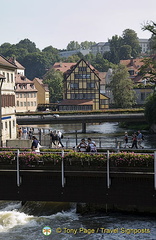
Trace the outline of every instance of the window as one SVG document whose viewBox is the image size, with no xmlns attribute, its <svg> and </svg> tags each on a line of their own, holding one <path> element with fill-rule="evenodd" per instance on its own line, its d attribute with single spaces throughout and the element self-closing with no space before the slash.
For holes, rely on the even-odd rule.
<svg viewBox="0 0 156 240">
<path fill-rule="evenodd" d="M 36 93 L 34 93 L 34 97 L 36 97 Z"/>
<path fill-rule="evenodd" d="M 17 101 L 17 105 L 19 108 L 19 101 Z"/>
<path fill-rule="evenodd" d="M 20 98 L 22 98 L 22 93 L 20 93 Z"/>
<path fill-rule="evenodd" d="M 107 99 L 101 99 L 100 102 L 101 105 L 108 105 L 109 104 L 109 100 Z"/>
<path fill-rule="evenodd" d="M 87 69 L 87 67 L 79 67 L 79 69 L 78 67 L 79 71 L 86 71 Z"/>
<path fill-rule="evenodd" d="M 15 121 L 13 119 L 13 127 L 15 127 Z"/>
<path fill-rule="evenodd" d="M 27 96 L 26 92 L 25 94 L 24 92 L 24 98 L 28 97 Z"/>
<path fill-rule="evenodd" d="M 87 83 L 87 88 L 95 88 L 95 83 L 94 82 L 92 83 Z"/>
<path fill-rule="evenodd" d="M 33 102 L 31 102 L 31 106 L 33 106 Z"/>
<path fill-rule="evenodd" d="M 70 85 L 71 89 L 78 89 L 78 83 L 71 83 Z"/>
<path fill-rule="evenodd" d="M 19 98 L 19 94 L 17 92 L 16 97 Z"/>
<path fill-rule="evenodd" d="M 5 122 L 5 127 L 7 130 L 7 122 Z"/>
<path fill-rule="evenodd" d="M 9 82 L 9 73 L 7 73 L 7 82 Z"/>
<path fill-rule="evenodd" d="M 134 75 L 134 70 L 129 70 L 128 73 L 129 71 L 130 76 Z"/>
<path fill-rule="evenodd" d="M 30 106 L 30 102 L 27 102 L 28 106 Z"/>
<path fill-rule="evenodd" d="M 20 106 L 23 107 L 23 102 L 20 102 Z"/>
<path fill-rule="evenodd" d="M 11 82 L 13 82 L 13 74 L 11 74 Z"/>
<path fill-rule="evenodd" d="M 75 79 L 90 79 L 91 77 L 91 75 L 89 74 L 75 74 Z"/>
<path fill-rule="evenodd" d="M 26 102 L 24 102 L 24 106 L 26 106 Z"/>
</svg>

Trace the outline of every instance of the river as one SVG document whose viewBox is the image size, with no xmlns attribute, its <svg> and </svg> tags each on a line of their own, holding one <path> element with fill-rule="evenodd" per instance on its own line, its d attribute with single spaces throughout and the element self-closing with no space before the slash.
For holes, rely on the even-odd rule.
<svg viewBox="0 0 156 240">
<path fill-rule="evenodd" d="M 49 138 L 46 134 L 51 130 L 59 130 L 63 132 L 64 138 L 62 141 L 65 147 L 66 146 L 71 148 L 76 145 L 76 133 L 77 135 L 77 142 L 79 143 L 82 137 L 83 138 L 87 139 L 87 137 L 91 137 L 96 143 L 97 147 L 110 148 L 114 148 L 116 145 L 116 141 L 120 141 L 120 146 L 123 147 L 124 139 L 124 135 L 125 131 L 127 131 L 129 136 L 129 147 L 133 146 L 132 145 L 132 135 L 136 130 L 132 129 L 128 129 L 122 128 L 118 126 L 118 123 L 112 123 L 104 122 L 106 123 L 96 124 L 87 124 L 86 129 L 86 133 L 82 133 L 82 125 L 78 123 L 79 124 L 69 124 L 71 125 L 66 124 L 44 125 L 38 125 L 34 126 L 37 134 L 38 128 L 41 128 L 45 134 L 45 136 L 43 136 L 43 141 L 40 145 L 49 145 Z M 144 148 L 151 149 L 156 149 L 156 134 L 152 134 L 147 131 L 140 131 L 144 134 L 145 138 L 142 144 Z M 27 126 L 29 128 L 33 126 Z M 140 130 L 142 129 L 137 129 Z"/>
<path fill-rule="evenodd" d="M 6 201 L 0 201 L 0 240 L 48 240 L 77 240 L 137 240 L 156 240 L 156 219 L 154 216 L 119 213 L 100 213 L 85 215 L 76 214 L 76 208 L 74 203 L 68 210 L 61 211 L 61 209 L 54 213 L 50 211 L 54 206 L 52 203 L 50 207 L 44 209 L 44 213 L 41 213 L 44 203 L 35 202 L 36 207 L 36 211 L 29 202 L 24 209 L 20 202 Z M 77 130 L 78 138 L 87 137 L 97 138 L 102 137 L 104 146 L 114 145 L 114 139 L 117 138 L 122 141 L 126 129 L 121 128 L 120 129 L 116 123 L 105 123 L 98 125 L 87 125 L 87 134 L 81 134 L 81 124 L 71 125 L 57 125 L 53 126 L 49 125 L 44 126 L 45 129 L 55 129 L 60 130 L 64 133 L 65 137 L 72 138 L 74 139 L 75 135 L 75 130 Z M 144 132 L 145 136 L 144 146 L 147 148 L 156 148 L 156 136 L 148 133 L 149 132 Z M 132 129 L 128 131 L 130 137 L 134 130 Z M 73 140 L 72 144 L 75 145 L 75 140 Z M 43 126 L 36 126 L 36 128 L 41 127 L 43 128 Z M 35 190 L 39 192 L 39 188 Z"/>
<path fill-rule="evenodd" d="M 117 213 L 103 213 L 86 215 L 82 216 L 76 213 L 76 210 L 74 204 L 68 211 L 59 211 L 54 214 L 49 214 L 48 210 L 44 215 L 37 216 L 24 213 L 26 212 L 21 211 L 22 207 L 20 202 L 6 202 L 0 201 L 0 240 L 42 240 L 46 239 L 53 240 L 68 240 L 72 239 L 83 240 L 128 240 L 156 240 L 156 226 L 155 222 L 156 218 L 153 216 L 142 216 L 129 214 Z M 38 206 L 41 207 L 41 202 Z M 27 207 L 29 208 L 29 204 Z"/>
</svg>

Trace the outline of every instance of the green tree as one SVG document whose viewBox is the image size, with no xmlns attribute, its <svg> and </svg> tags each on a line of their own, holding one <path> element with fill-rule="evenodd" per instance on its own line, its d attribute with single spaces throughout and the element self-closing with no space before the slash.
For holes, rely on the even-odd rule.
<svg viewBox="0 0 156 240">
<path fill-rule="evenodd" d="M 132 53 L 131 53 L 133 58 L 136 58 L 141 52 L 141 48 L 139 42 L 139 38 L 138 40 L 137 34 L 134 30 L 130 29 L 127 29 L 123 31 L 122 40 L 122 45 L 127 45 L 131 46 Z"/>
<path fill-rule="evenodd" d="M 85 42 L 81 42 L 80 47 L 80 48 L 84 50 L 85 49 L 90 49 L 91 46 L 95 44 L 96 44 L 96 42 L 88 41 L 83 41 Z"/>
<path fill-rule="evenodd" d="M 121 41 L 122 41 L 121 37 L 119 37 L 116 35 L 112 37 L 113 38 L 109 40 L 110 46 L 110 59 L 107 59 L 110 61 L 115 64 L 118 64 L 120 60 L 119 56 L 121 45 Z"/>
<path fill-rule="evenodd" d="M 99 53 L 98 53 L 94 59 L 93 58 L 91 62 L 90 62 L 95 68 L 96 69 L 101 72 L 105 72 L 109 70 L 108 69 L 113 67 L 114 64 L 113 64 L 106 59 L 104 59 L 102 55 Z"/>
<path fill-rule="evenodd" d="M 69 51 L 73 50 L 77 50 L 80 49 L 80 44 L 76 41 L 70 41 L 70 42 L 67 46 L 67 50 Z"/>
<path fill-rule="evenodd" d="M 156 124 L 156 90 L 154 90 L 153 94 L 151 94 L 147 100 L 146 104 L 145 105 L 145 116 L 150 125 L 155 124 Z M 145 76 L 147 73 L 149 77 L 150 75 L 151 82 L 152 80 L 155 84 L 155 88 L 156 86 L 156 55 L 153 56 L 148 58 L 144 60 L 144 64 L 141 68 L 141 71 Z M 152 36 L 155 40 L 156 34 L 156 23 L 152 22 L 149 22 L 145 25 L 144 25 L 142 29 L 150 31 L 152 34 Z M 153 46 L 153 49 L 155 49 L 155 43 Z"/>
<path fill-rule="evenodd" d="M 62 100 L 63 96 L 63 74 L 61 72 L 57 71 L 56 71 L 53 69 L 49 71 L 45 74 L 44 81 L 43 81 L 46 85 L 47 83 L 49 88 L 50 102 L 53 103 L 54 103 L 58 101 Z"/>
<path fill-rule="evenodd" d="M 33 79 L 36 77 L 42 78 L 42 76 L 46 73 L 47 65 L 48 65 L 47 60 L 45 54 L 41 53 L 33 52 L 35 53 L 30 53 L 25 56 L 21 62 L 21 64 L 25 67 L 26 71 L 26 76 L 30 79 L 32 80 Z"/>
<path fill-rule="evenodd" d="M 36 49 L 36 44 L 28 39 L 23 39 L 25 40 L 22 40 L 17 44 L 16 45 L 17 48 L 22 48 L 27 49 L 28 53 L 39 52 L 41 51 L 37 48 Z"/>
<path fill-rule="evenodd" d="M 141 74 L 145 76 L 146 75 L 148 75 L 148 79 L 149 77 L 151 81 L 155 82 L 156 85 L 156 53 L 155 55 L 150 57 L 146 58 L 143 60 L 144 64 L 141 68 L 140 70 Z M 156 39 L 156 23 L 152 22 L 151 23 L 147 23 L 142 29 L 145 31 L 146 30 L 150 31 L 152 34 L 153 39 Z M 154 45 L 153 43 L 153 50 L 154 50 L 156 46 L 156 41 Z"/>
<path fill-rule="evenodd" d="M 122 45 L 119 52 L 119 58 L 123 60 L 130 59 L 132 55 L 132 49 L 130 45 Z"/>
<path fill-rule="evenodd" d="M 77 62 L 81 59 L 80 58 L 77 54 L 70 56 L 63 61 L 65 62 Z"/>
<path fill-rule="evenodd" d="M 154 93 L 150 95 L 147 99 L 145 106 L 145 117 L 149 124 L 149 125 L 156 124 L 156 92 L 154 92 Z"/>
<path fill-rule="evenodd" d="M 133 85 L 132 81 L 129 77 L 128 71 L 126 67 L 124 65 L 120 65 L 120 64 L 113 68 L 113 74 L 112 79 L 110 85 L 112 90 L 114 101 L 116 107 L 124 108 L 131 107 L 134 103 L 135 98 L 134 97 Z"/>
</svg>

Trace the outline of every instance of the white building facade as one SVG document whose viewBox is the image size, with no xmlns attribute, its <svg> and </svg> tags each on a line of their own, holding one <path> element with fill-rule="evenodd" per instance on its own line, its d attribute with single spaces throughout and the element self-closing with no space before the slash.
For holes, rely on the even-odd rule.
<svg viewBox="0 0 156 240">
<path fill-rule="evenodd" d="M 1 93 L 2 97 L 1 95 L 2 102 L 1 100 L 2 108 L 1 107 L 2 116 L 2 143 L 5 144 L 6 140 L 12 139 L 16 139 L 17 134 L 16 127 L 15 105 L 15 94 L 14 90 L 15 84 L 15 75 L 16 67 L 15 65 L 11 63 L 1 55 L 0 56 L 0 74 L 5 77 L 5 78 L 2 85 Z"/>
</svg>

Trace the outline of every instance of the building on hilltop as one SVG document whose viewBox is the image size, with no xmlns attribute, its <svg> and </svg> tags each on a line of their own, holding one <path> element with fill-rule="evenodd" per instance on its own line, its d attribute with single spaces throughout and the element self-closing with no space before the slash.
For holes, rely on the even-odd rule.
<svg viewBox="0 0 156 240">
<path fill-rule="evenodd" d="M 1 108 L 2 116 L 2 143 L 4 144 L 6 141 L 7 140 L 16 138 L 16 125 L 15 106 L 15 94 L 14 90 L 15 84 L 15 76 L 17 67 L 13 64 L 8 61 L 4 56 L 0 55 L 0 69 L 1 79 L 3 79 L 2 87 L 1 92 L 1 100 L 2 110 Z"/>
<path fill-rule="evenodd" d="M 59 54 L 60 57 L 68 58 L 70 56 L 75 55 L 79 53 L 80 53 L 84 56 L 90 53 L 90 49 L 76 49 L 78 50 L 64 51 L 60 51 Z"/>
<path fill-rule="evenodd" d="M 58 104 L 59 110 L 97 110 L 104 109 L 109 107 L 109 98 L 105 96 L 106 95 L 100 93 L 100 84 L 101 80 L 99 76 L 99 72 L 91 65 L 86 62 L 86 61 L 82 59 L 77 63 L 55 63 L 53 67 L 56 71 L 61 71 L 64 73 L 63 92 L 63 101 L 62 101 Z"/>
<path fill-rule="evenodd" d="M 98 52 L 99 53 L 103 55 L 105 52 L 109 52 L 110 50 L 110 43 L 108 42 L 99 42 L 99 43 L 92 45 L 91 48 L 90 52 L 96 56 Z M 138 38 L 141 49 L 141 52 L 142 54 L 147 53 L 150 51 L 149 40 L 150 39 L 139 39 Z"/>
</svg>

